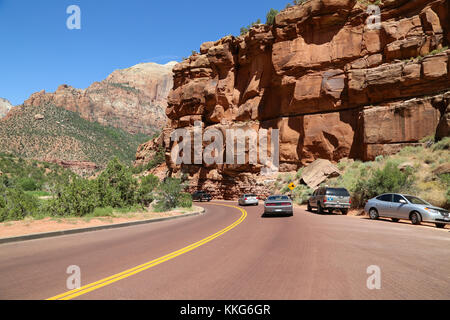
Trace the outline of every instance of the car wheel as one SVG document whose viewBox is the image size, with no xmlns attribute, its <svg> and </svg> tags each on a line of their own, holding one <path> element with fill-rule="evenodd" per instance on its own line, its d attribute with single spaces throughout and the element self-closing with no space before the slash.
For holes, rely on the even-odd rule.
<svg viewBox="0 0 450 320">
<path fill-rule="evenodd" d="M 421 215 L 416 212 L 413 212 L 410 217 L 411 221 L 413 225 L 420 225 L 422 221 Z"/>
<path fill-rule="evenodd" d="M 436 227 L 441 229 L 445 228 L 446 224 L 438 223 L 436 223 Z"/>
<path fill-rule="evenodd" d="M 347 209 L 342 209 L 341 211 L 342 215 L 347 215 L 349 210 Z"/>
<path fill-rule="evenodd" d="M 396 223 L 399 222 L 400 219 L 396 218 L 392 218 L 392 221 Z"/>
<path fill-rule="evenodd" d="M 370 208 L 369 215 L 372 220 L 377 220 L 379 218 L 379 214 L 377 210 L 375 208 L 372 208 L 371 210 Z"/>
<path fill-rule="evenodd" d="M 328 212 L 329 214 L 333 214 L 334 210 L 333 209 L 329 209 Z"/>
<path fill-rule="evenodd" d="M 318 203 L 318 209 L 317 209 L 319 214 L 323 214 L 324 212 L 322 207 L 320 203 Z"/>
<path fill-rule="evenodd" d="M 308 200 L 307 207 L 307 211 L 310 212 L 312 211 L 312 208 L 309 201 Z"/>
</svg>

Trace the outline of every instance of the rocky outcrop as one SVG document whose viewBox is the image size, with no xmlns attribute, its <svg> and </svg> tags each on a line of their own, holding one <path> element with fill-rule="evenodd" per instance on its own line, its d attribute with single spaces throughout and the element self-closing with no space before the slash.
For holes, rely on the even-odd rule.
<svg viewBox="0 0 450 320">
<path fill-rule="evenodd" d="M 23 105 L 28 106 L 36 106 L 51 104 L 79 113 L 83 118 L 89 121 L 94 121 L 106 126 L 111 126 L 122 129 L 132 134 L 141 133 L 150 135 L 162 129 L 166 122 L 165 110 L 167 105 L 167 95 L 173 85 L 172 69 L 175 63 L 169 63 L 165 65 L 160 65 L 153 63 L 144 63 L 122 70 L 116 70 L 103 81 L 94 83 L 88 88 L 83 90 L 74 88 L 67 85 L 62 85 L 53 93 L 47 93 L 43 91 L 33 94 Z"/>
<path fill-rule="evenodd" d="M 217 41 L 203 44 L 199 52 L 174 67 L 174 86 L 169 95 L 167 113 L 169 121 L 165 131 L 165 144 L 169 166 L 173 173 L 187 172 L 200 189 L 210 184 L 217 190 L 234 189 L 234 197 L 255 182 L 244 177 L 256 167 L 249 165 L 233 167 L 231 172 L 229 167 L 220 165 L 210 166 L 177 166 L 170 162 L 170 152 L 176 144 L 170 141 L 170 134 L 175 128 L 190 127 L 198 120 L 202 120 L 206 128 L 230 128 L 245 123 L 252 127 L 280 130 L 280 171 L 294 171 L 319 159 L 326 159 L 335 162 L 345 157 L 372 161 L 377 155 L 394 153 L 404 146 L 417 144 L 424 137 L 436 134 L 437 138 L 449 135 L 449 98 L 450 82 L 448 45 L 450 41 L 449 1 L 443 0 L 392 1 L 386 0 L 381 3 L 381 24 L 379 28 L 371 27 L 366 2 L 353 0 L 311 0 L 283 11 L 277 15 L 273 26 L 256 25 L 245 36 L 237 37 L 229 36 Z"/>
<path fill-rule="evenodd" d="M 305 184 L 311 188 L 314 189 L 321 185 L 325 181 L 329 178 L 337 177 L 341 175 L 339 169 L 328 160 L 322 159 L 318 159 L 309 165 L 303 170 L 302 175 L 302 179 Z"/>
<path fill-rule="evenodd" d="M 5 117 L 11 108 L 13 107 L 9 101 L 3 98 L 0 98 L 0 118 L 1 118 Z"/>
<path fill-rule="evenodd" d="M 92 162 L 78 161 L 68 161 L 48 158 L 44 158 L 44 162 L 53 163 L 63 167 L 72 171 L 78 174 L 79 175 L 85 175 L 89 176 L 95 173 L 100 167 L 96 164 Z"/>
<path fill-rule="evenodd" d="M 149 141 L 139 146 L 136 155 L 136 159 L 134 163 L 135 166 L 138 166 L 143 165 L 148 163 L 155 157 L 156 153 L 160 151 L 163 147 L 163 135 L 161 135 L 156 138 Z"/>
</svg>

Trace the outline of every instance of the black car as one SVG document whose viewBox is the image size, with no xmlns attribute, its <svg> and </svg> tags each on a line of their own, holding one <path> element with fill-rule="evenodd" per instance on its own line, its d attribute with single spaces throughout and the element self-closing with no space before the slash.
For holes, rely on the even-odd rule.
<svg viewBox="0 0 450 320">
<path fill-rule="evenodd" d="M 208 193 L 204 191 L 197 191 L 192 195 L 192 199 L 195 201 L 200 201 L 200 202 L 204 201 L 208 201 L 208 202 L 212 200 L 212 196 Z"/>
</svg>

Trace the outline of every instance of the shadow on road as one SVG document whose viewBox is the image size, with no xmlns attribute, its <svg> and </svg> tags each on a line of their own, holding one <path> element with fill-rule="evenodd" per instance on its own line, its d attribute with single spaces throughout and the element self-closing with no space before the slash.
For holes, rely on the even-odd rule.
<svg viewBox="0 0 450 320">
<path fill-rule="evenodd" d="M 320 214 L 316 211 L 307 211 L 306 209 L 306 212 L 321 216 L 336 216 L 340 215 L 345 216 L 347 215 L 344 215 L 339 212 L 339 213 L 335 211 L 331 213 L 330 213 L 327 211 L 325 211 L 321 214 Z"/>
<path fill-rule="evenodd" d="M 291 218 L 294 217 L 289 214 L 280 214 L 272 215 L 263 213 L 261 216 L 261 218 L 270 218 L 268 219 L 273 218 Z"/>
<path fill-rule="evenodd" d="M 374 221 L 377 221 L 386 223 L 397 224 L 415 226 L 409 221 L 405 220 L 401 220 L 397 222 L 392 221 L 390 218 L 380 218 Z M 423 223 L 417 226 L 418 227 L 425 227 L 433 229 L 438 229 L 434 224 L 430 223 L 422 222 Z M 364 217 L 363 220 L 368 220 L 373 221 L 370 217 Z M 447 226 L 445 229 L 439 229 L 441 230 L 445 230 L 450 232 L 450 231 Z"/>
</svg>

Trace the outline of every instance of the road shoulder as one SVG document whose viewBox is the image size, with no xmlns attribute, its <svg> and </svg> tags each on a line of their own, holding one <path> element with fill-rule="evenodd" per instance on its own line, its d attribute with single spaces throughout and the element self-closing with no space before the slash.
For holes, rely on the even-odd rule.
<svg viewBox="0 0 450 320">
<path fill-rule="evenodd" d="M 22 234 L 17 234 L 10 236 L 0 238 L 0 244 L 18 242 L 66 235 L 90 232 L 102 230 L 122 228 L 127 227 L 146 224 L 159 222 L 200 215 L 205 213 L 205 209 L 197 206 L 193 206 L 192 211 L 186 212 L 180 212 L 174 211 L 158 217 L 153 217 L 149 219 L 142 219 L 138 220 L 134 219 L 128 219 L 128 222 L 126 218 L 116 219 L 122 222 L 114 223 L 114 218 L 108 219 L 102 219 L 94 218 L 96 225 L 92 226 L 76 227 L 76 223 L 63 225 L 57 230 L 51 230 L 53 228 L 48 228 L 46 231 L 44 226 L 43 232 L 33 233 L 25 232 Z M 8 227 L 2 226 L 3 229 Z"/>
</svg>

